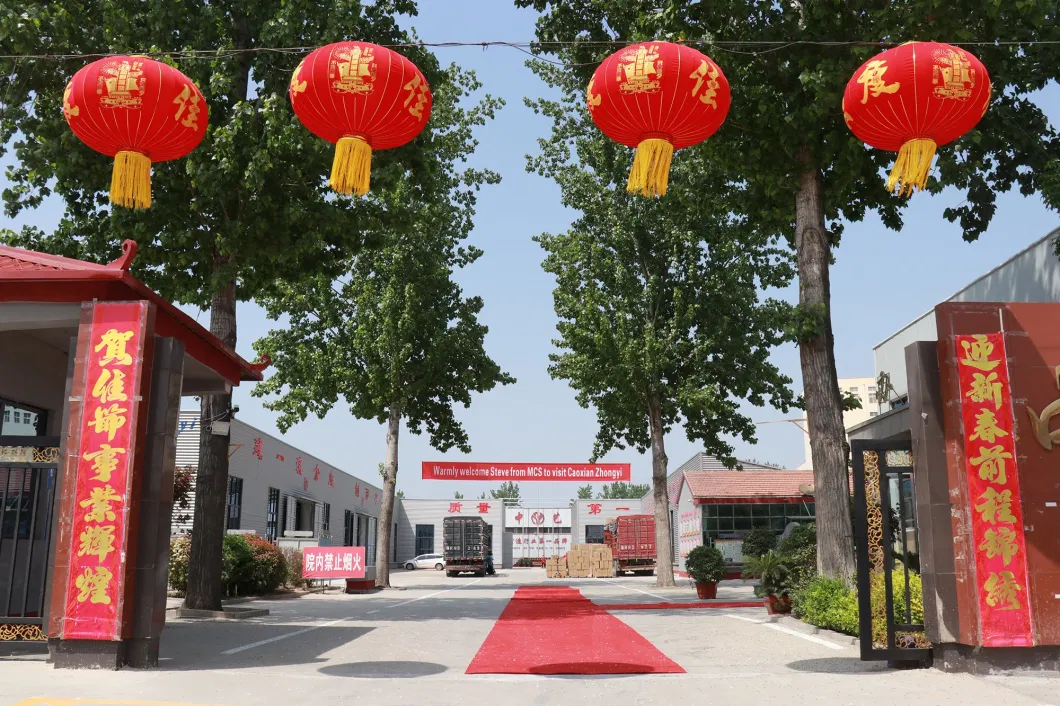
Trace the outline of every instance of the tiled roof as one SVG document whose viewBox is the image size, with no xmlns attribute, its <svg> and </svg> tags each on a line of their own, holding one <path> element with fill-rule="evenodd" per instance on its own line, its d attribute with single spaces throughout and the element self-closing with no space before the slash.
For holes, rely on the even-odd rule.
<svg viewBox="0 0 1060 706">
<path fill-rule="evenodd" d="M 805 495 L 800 486 L 813 486 L 813 471 L 744 470 L 746 471 L 694 471 L 685 473 L 689 488 L 695 499 L 722 498 L 785 497 L 801 497 Z"/>
<path fill-rule="evenodd" d="M 690 471 L 706 471 L 712 473 L 722 471 L 731 471 L 717 458 L 701 452 L 696 454 L 669 474 L 667 483 L 669 504 L 672 508 L 676 508 L 684 474 Z M 771 467 L 744 461 L 738 461 L 744 470 L 739 472 L 746 472 L 750 470 L 767 470 L 786 473 L 788 471 L 778 471 Z M 654 512 L 654 501 L 653 492 L 650 488 L 648 493 L 642 498 L 643 512 L 650 514 Z"/>
<path fill-rule="evenodd" d="M 81 261 L 64 257 L 17 248 L 9 246 L 0 245 L 0 271 L 12 272 L 41 271 L 69 271 L 102 270 L 109 269 L 104 265 Z"/>
</svg>

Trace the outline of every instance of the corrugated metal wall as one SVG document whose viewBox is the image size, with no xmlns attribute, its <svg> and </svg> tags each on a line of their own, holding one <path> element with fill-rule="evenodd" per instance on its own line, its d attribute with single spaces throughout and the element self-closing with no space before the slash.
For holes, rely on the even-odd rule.
<svg viewBox="0 0 1060 706">
<path fill-rule="evenodd" d="M 395 512 L 395 520 L 398 526 L 397 539 L 398 564 L 416 556 L 416 524 L 434 526 L 434 553 L 441 553 L 443 547 L 442 534 L 444 517 L 456 516 L 480 516 L 493 527 L 493 552 L 496 562 L 503 562 L 503 544 L 504 540 L 503 507 L 502 502 L 493 500 L 481 501 L 473 499 L 457 500 L 427 500 L 401 499 Z M 478 513 L 478 506 L 480 502 L 488 504 L 490 509 L 485 513 Z M 460 505 L 460 513 L 449 511 L 455 505 Z"/>
</svg>

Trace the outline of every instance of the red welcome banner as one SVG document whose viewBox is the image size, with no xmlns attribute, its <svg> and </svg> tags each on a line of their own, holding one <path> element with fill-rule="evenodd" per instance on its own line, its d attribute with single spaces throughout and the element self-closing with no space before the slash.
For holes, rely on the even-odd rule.
<svg viewBox="0 0 1060 706">
<path fill-rule="evenodd" d="M 1015 446 L 1013 409 L 1007 360 L 1003 333 L 956 336 L 965 448 L 965 458 L 971 511 L 982 644 L 988 647 L 1033 646 L 1032 620 L 1028 584 L 1026 548 Z"/>
<path fill-rule="evenodd" d="M 353 578 L 365 578 L 365 547 L 307 547 L 302 549 L 303 555 L 303 564 L 302 577 L 308 579 Z"/>
<path fill-rule="evenodd" d="M 77 464 L 74 513 L 71 531 L 70 566 L 66 588 L 63 639 L 121 640 L 121 618 L 129 517 L 128 501 L 131 487 L 136 427 L 140 402 L 140 382 L 144 345 L 143 337 L 146 302 L 133 303 L 98 303 L 94 305 L 89 347 L 84 364 L 85 373 Z"/>
<path fill-rule="evenodd" d="M 510 481 L 524 482 L 535 481 L 558 482 L 628 482 L 631 478 L 631 464 L 543 464 L 521 463 L 426 462 L 422 462 L 422 479 L 430 480 L 483 481 L 491 482 Z"/>
</svg>

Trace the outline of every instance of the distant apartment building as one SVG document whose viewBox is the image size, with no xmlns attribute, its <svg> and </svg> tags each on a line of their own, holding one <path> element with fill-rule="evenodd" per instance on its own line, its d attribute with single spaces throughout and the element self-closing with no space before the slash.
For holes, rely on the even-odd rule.
<svg viewBox="0 0 1060 706">
<path fill-rule="evenodd" d="M 874 417 L 887 410 L 889 406 L 881 407 L 884 400 L 878 398 L 877 379 L 870 377 L 839 378 L 839 385 L 841 393 L 845 396 L 850 395 L 855 397 L 861 402 L 861 408 L 844 412 L 843 417 L 844 428 L 848 430 Z M 804 438 L 804 461 L 797 470 L 812 470 L 812 465 L 809 433 L 805 433 Z"/>
</svg>

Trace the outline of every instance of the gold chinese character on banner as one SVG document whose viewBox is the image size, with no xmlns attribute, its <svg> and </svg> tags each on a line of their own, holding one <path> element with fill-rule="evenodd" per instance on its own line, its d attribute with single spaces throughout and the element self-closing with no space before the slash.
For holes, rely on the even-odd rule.
<svg viewBox="0 0 1060 706">
<path fill-rule="evenodd" d="M 976 416 L 976 425 L 970 438 L 972 440 L 980 440 L 993 444 L 998 437 L 1008 436 L 1008 432 L 1005 431 L 998 426 L 998 421 L 993 411 L 986 409 L 982 409 Z"/>
<path fill-rule="evenodd" d="M 983 541 L 979 547 L 990 558 L 1001 557 L 1005 566 L 1009 565 L 1013 556 L 1018 553 L 1017 535 L 1010 527 L 1001 527 L 996 529 L 991 528 L 986 530 Z"/>
<path fill-rule="evenodd" d="M 201 110 L 199 106 L 200 99 L 199 95 L 191 90 L 189 86 L 185 84 L 182 90 L 172 103 L 179 106 L 174 116 L 174 120 L 179 120 L 183 114 L 188 113 L 181 122 L 181 125 L 197 130 L 199 126 L 197 122 L 199 114 Z"/>
<path fill-rule="evenodd" d="M 409 113 L 418 119 L 422 119 L 423 115 L 423 109 L 427 102 L 428 89 L 425 81 L 420 75 L 416 75 L 408 83 L 404 85 L 403 90 L 410 91 L 404 102 L 403 106 L 409 109 Z"/>
<path fill-rule="evenodd" d="M 113 473 L 116 469 L 119 462 L 118 455 L 126 453 L 126 449 L 112 447 L 104 442 L 97 451 L 87 453 L 82 457 L 87 461 L 92 462 L 92 470 L 97 474 L 91 479 L 105 482 L 109 482 Z"/>
<path fill-rule="evenodd" d="M 83 508 L 91 508 L 84 518 L 88 522 L 94 522 L 115 521 L 116 517 L 112 503 L 121 501 L 121 497 L 109 484 L 101 488 L 97 487 L 92 488 L 89 497 L 78 504 Z"/>
<path fill-rule="evenodd" d="M 717 67 L 706 60 L 703 60 L 700 65 L 689 77 L 697 80 L 692 92 L 692 96 L 696 97 L 700 90 L 704 88 L 703 94 L 699 96 L 700 101 L 717 109 L 716 96 L 721 83 L 717 80 L 719 73 Z"/>
<path fill-rule="evenodd" d="M 1023 589 L 1015 580 L 1014 574 L 1009 571 L 1002 571 L 998 573 L 992 573 L 983 586 L 987 593 L 986 602 L 990 607 L 997 607 L 1001 610 L 1017 610 L 1021 608 L 1021 604 L 1018 593 Z"/>
<path fill-rule="evenodd" d="M 987 336 L 982 334 L 973 335 L 974 341 L 962 340 L 961 345 L 965 353 L 965 357 L 959 360 L 960 364 L 986 372 L 992 371 L 1000 364 L 1001 360 L 990 360 L 994 350 L 994 344 L 990 342 Z"/>
<path fill-rule="evenodd" d="M 971 388 L 965 395 L 973 401 L 977 403 L 992 402 L 996 409 L 1000 409 L 1002 402 L 1002 385 L 998 379 L 997 373 L 992 372 L 987 375 L 980 373 L 974 373 Z"/>
<path fill-rule="evenodd" d="M 662 62 L 659 57 L 657 45 L 648 46 L 640 45 L 625 52 L 620 58 L 620 62 L 617 69 L 617 78 L 620 92 L 633 94 L 644 93 L 653 93 L 659 90 L 661 86 Z"/>
<path fill-rule="evenodd" d="M 1016 519 L 1011 512 L 1012 499 L 1010 490 L 997 491 L 992 488 L 988 488 L 978 499 L 982 502 L 974 507 L 981 513 L 982 521 L 994 524 L 1000 522 L 1015 523 Z"/>
<path fill-rule="evenodd" d="M 125 390 L 125 383 L 126 375 L 123 371 L 117 370 L 112 371 L 108 369 L 102 369 L 99 377 L 93 387 L 91 394 L 102 403 L 118 401 L 124 402 L 128 400 Z"/>
<path fill-rule="evenodd" d="M 883 77 L 889 68 L 886 64 L 886 60 L 875 60 L 867 63 L 856 81 L 864 86 L 863 98 L 860 103 L 867 104 L 871 92 L 872 98 L 879 97 L 882 93 L 893 94 L 900 89 L 900 82 L 887 84 Z"/>
<path fill-rule="evenodd" d="M 89 421 L 89 426 L 91 426 L 96 433 L 105 433 L 108 437 L 108 441 L 113 441 L 116 433 L 127 421 L 124 415 L 128 410 L 112 403 L 108 408 L 98 407 L 95 410 L 93 419 Z"/>
<path fill-rule="evenodd" d="M 75 584 L 79 591 L 77 602 L 83 602 L 87 600 L 92 603 L 109 605 L 112 601 L 107 591 L 114 575 L 105 567 L 85 568 L 82 574 L 77 577 Z"/>
<path fill-rule="evenodd" d="M 95 352 L 105 351 L 99 362 L 101 366 L 113 365 L 132 365 L 132 356 L 126 352 L 126 347 L 128 342 L 134 335 L 133 331 L 126 331 L 120 332 L 115 329 L 110 329 L 101 336 L 99 344 L 94 347 Z"/>
<path fill-rule="evenodd" d="M 980 478 L 1003 485 L 1007 483 L 1006 465 L 1004 460 L 1013 458 L 1012 454 L 1005 451 L 1003 446 L 997 445 L 992 447 L 979 447 L 979 456 L 970 459 L 972 465 L 978 467 Z"/>
<path fill-rule="evenodd" d="M 86 527 L 79 537 L 81 543 L 76 556 L 95 556 L 100 562 L 104 561 L 109 554 L 115 551 L 115 525 L 95 525 Z"/>
</svg>

